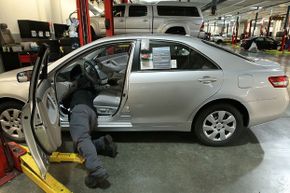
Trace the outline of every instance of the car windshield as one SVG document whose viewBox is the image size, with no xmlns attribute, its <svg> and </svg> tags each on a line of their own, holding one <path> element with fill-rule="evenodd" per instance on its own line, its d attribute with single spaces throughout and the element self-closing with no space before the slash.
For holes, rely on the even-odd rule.
<svg viewBox="0 0 290 193">
<path fill-rule="evenodd" d="M 227 52 L 234 55 L 244 59 L 251 62 L 255 62 L 255 61 L 242 55 L 235 52 L 226 48 L 220 46 L 214 43 L 204 40 L 201 41 L 206 44 L 214 47 Z"/>
</svg>

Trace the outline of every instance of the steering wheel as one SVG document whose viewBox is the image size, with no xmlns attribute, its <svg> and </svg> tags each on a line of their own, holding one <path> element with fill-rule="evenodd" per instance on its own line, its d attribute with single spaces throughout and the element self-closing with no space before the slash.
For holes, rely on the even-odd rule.
<svg viewBox="0 0 290 193">
<path fill-rule="evenodd" d="M 99 70 L 101 70 L 103 67 L 103 63 L 96 57 L 94 57 L 93 60 L 96 64 L 97 65 Z"/>
<path fill-rule="evenodd" d="M 100 77 L 96 68 L 95 69 L 95 65 L 92 62 L 88 60 L 84 60 L 83 70 L 85 77 L 89 79 L 94 86 L 95 84 L 100 82 Z"/>
</svg>

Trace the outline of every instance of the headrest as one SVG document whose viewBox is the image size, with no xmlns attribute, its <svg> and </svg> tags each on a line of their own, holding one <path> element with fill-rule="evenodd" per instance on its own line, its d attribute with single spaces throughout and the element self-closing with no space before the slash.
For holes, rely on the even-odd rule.
<svg viewBox="0 0 290 193">
<path fill-rule="evenodd" d="M 8 28 L 7 24 L 3 23 L 0 23 L 0 29 L 7 29 Z"/>
</svg>

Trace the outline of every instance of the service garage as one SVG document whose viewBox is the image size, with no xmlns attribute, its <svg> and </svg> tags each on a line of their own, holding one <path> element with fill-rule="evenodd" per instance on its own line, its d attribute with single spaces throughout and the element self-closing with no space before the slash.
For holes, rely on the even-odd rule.
<svg viewBox="0 0 290 193">
<path fill-rule="evenodd" d="M 290 192 L 290 118 L 289 95 L 290 43 L 290 0 L 284 0 L 138 0 L 0 0 L 0 189 L 0 193 L 36 192 L 62 193 L 77 192 L 144 193 L 286 193 Z"/>
</svg>

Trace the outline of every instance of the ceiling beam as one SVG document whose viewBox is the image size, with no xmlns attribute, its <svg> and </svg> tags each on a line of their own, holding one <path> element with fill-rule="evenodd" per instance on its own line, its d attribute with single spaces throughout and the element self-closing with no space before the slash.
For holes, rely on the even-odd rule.
<svg viewBox="0 0 290 193">
<path fill-rule="evenodd" d="M 227 0 L 211 0 L 213 1 L 207 4 L 202 7 L 201 8 L 202 11 L 205 11 L 213 7 L 214 6 L 215 6 L 226 1 Z"/>
</svg>

